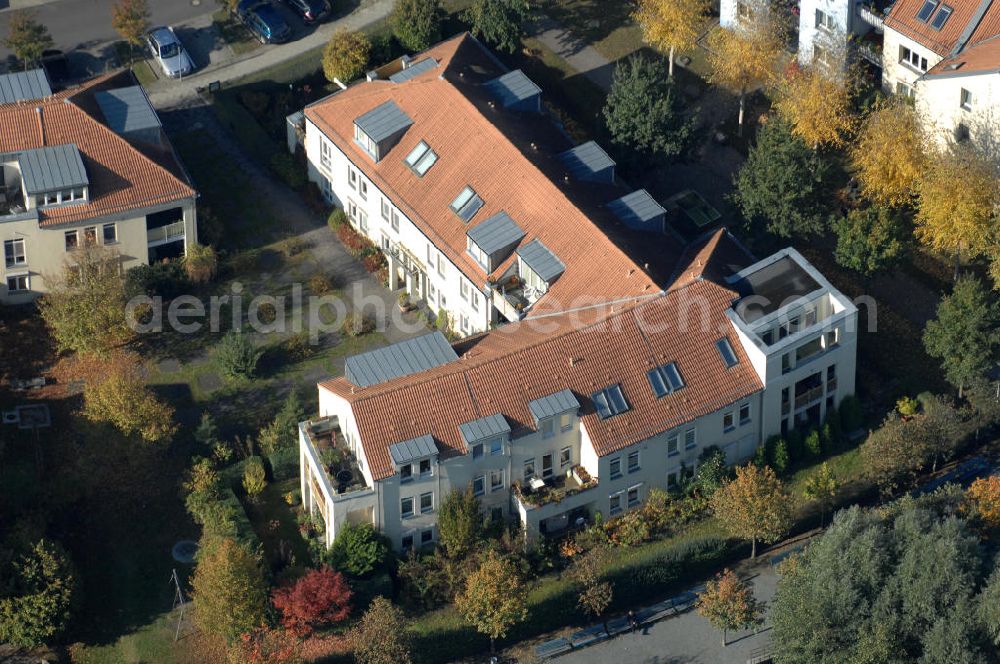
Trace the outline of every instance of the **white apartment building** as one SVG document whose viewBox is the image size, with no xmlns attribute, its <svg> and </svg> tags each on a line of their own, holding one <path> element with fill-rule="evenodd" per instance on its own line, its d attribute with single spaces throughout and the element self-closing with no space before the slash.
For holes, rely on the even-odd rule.
<svg viewBox="0 0 1000 664">
<path fill-rule="evenodd" d="M 794 250 L 789 249 L 735 271 L 729 267 L 748 258 L 725 231 L 718 231 L 690 252 L 670 289 L 625 304 L 592 311 L 588 320 L 571 313 L 522 321 L 450 346 L 438 332 L 348 359 L 345 376 L 319 384 L 319 419 L 300 425 L 301 490 L 306 508 L 323 516 L 328 546 L 345 523 L 372 522 L 400 551 L 437 541 L 436 513 L 446 493 L 470 486 L 492 518 L 518 520 L 528 539 L 564 530 L 599 513 L 608 519 L 641 505 L 652 488 L 669 488 L 695 472 L 699 457 L 710 445 L 723 449 L 730 464 L 748 459 L 763 440 L 797 425 L 819 424 L 828 410 L 854 391 L 857 309 Z"/>
<path fill-rule="evenodd" d="M 434 312 L 446 311 L 453 331 L 465 336 L 538 314 L 656 292 L 658 286 L 566 194 L 572 186 L 606 194 L 602 205 L 623 195 L 614 183 L 614 162 L 594 142 L 574 147 L 541 109 L 541 90 L 520 71 L 508 72 L 478 41 L 465 33 L 370 74 L 367 78 L 304 109 L 304 144 L 310 179 L 319 185 L 328 202 L 344 209 L 352 225 L 383 250 L 389 260 L 389 289 L 401 288 Z M 620 220 L 625 226 L 655 228 L 663 210 L 647 196 Z"/>
<path fill-rule="evenodd" d="M 15 304 L 29 301 L 47 290 L 46 279 L 59 276 L 75 250 L 89 244 L 113 248 L 125 269 L 166 256 L 183 255 L 189 242 L 197 242 L 196 193 L 171 147 L 146 96 L 129 71 L 98 78 L 78 88 L 53 94 L 42 69 L 0 76 L 0 202 L 0 238 L 5 252 L 0 267 L 0 303 Z"/>
</svg>

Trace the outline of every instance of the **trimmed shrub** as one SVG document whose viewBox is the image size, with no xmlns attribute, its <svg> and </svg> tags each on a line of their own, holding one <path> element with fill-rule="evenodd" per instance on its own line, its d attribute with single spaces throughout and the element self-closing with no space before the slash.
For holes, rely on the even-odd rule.
<svg viewBox="0 0 1000 664">
<path fill-rule="evenodd" d="M 374 327 L 374 323 L 371 318 L 357 312 L 349 312 L 342 326 L 342 332 L 346 335 L 353 337 L 358 337 L 373 331 Z"/>
<path fill-rule="evenodd" d="M 159 296 L 165 299 L 171 299 L 185 293 L 190 285 L 187 275 L 180 261 L 165 261 L 147 265 L 139 265 L 129 269 L 126 273 L 125 284 L 126 292 L 129 297 L 140 295 L 146 295 L 152 297 Z"/>
<path fill-rule="evenodd" d="M 340 530 L 328 552 L 324 557 L 326 562 L 338 569 L 354 577 L 366 577 L 379 570 L 386 564 L 390 550 L 386 538 L 375 530 L 370 523 L 355 525 L 348 523 Z"/>
<path fill-rule="evenodd" d="M 263 463 L 260 457 L 252 457 L 246 462 L 242 481 L 242 485 L 248 497 L 252 500 L 256 500 L 267 486 L 266 473 Z"/>
<path fill-rule="evenodd" d="M 216 275 L 218 268 L 218 257 L 214 248 L 208 245 L 194 244 L 188 248 L 187 253 L 181 262 L 187 277 L 191 282 L 201 284 L 210 282 Z"/>
</svg>

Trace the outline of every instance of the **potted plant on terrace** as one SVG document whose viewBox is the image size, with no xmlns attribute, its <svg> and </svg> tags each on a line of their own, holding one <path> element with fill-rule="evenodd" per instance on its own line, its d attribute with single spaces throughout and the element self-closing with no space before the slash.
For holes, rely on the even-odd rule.
<svg viewBox="0 0 1000 664">
<path fill-rule="evenodd" d="M 398 299 L 398 305 L 401 312 L 405 313 L 409 311 L 413 308 L 413 305 L 409 295 L 405 290 L 399 294 Z"/>
</svg>

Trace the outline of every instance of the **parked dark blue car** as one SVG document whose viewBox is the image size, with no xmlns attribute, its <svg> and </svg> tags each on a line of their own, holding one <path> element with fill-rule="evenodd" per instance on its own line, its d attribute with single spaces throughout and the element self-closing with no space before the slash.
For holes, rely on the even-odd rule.
<svg viewBox="0 0 1000 664">
<path fill-rule="evenodd" d="M 254 35 L 259 40 L 263 43 L 282 43 L 288 41 L 292 32 L 290 26 L 286 23 L 279 10 L 267 1 L 255 0 L 242 0 L 237 7 L 237 15 Z"/>
</svg>

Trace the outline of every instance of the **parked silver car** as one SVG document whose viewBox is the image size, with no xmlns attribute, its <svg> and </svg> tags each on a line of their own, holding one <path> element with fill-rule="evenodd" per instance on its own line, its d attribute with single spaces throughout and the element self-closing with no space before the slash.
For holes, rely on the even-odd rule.
<svg viewBox="0 0 1000 664">
<path fill-rule="evenodd" d="M 183 45 L 177 37 L 172 26 L 153 28 L 147 35 L 147 42 L 154 59 L 167 77 L 176 78 L 190 74 L 194 68 L 193 63 Z"/>
</svg>

